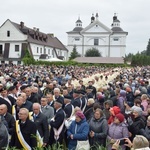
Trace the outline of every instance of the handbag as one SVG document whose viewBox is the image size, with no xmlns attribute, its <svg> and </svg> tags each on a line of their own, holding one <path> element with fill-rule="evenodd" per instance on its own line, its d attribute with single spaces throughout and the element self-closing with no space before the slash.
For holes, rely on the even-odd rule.
<svg viewBox="0 0 150 150">
<path fill-rule="evenodd" d="M 81 141 L 77 140 L 77 145 L 75 150 L 90 150 L 90 146 L 88 138 L 87 140 Z M 77 125 L 76 123 L 75 130 L 75 134 L 77 130 Z"/>
<path fill-rule="evenodd" d="M 76 150 L 90 150 L 90 147 L 89 140 L 85 140 L 87 141 L 77 141 L 77 143 Z"/>
</svg>

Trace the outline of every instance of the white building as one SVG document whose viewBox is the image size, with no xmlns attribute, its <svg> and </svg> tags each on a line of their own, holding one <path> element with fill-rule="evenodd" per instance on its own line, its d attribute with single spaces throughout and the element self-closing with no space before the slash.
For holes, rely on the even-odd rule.
<svg viewBox="0 0 150 150">
<path fill-rule="evenodd" d="M 82 22 L 80 19 L 80 18 L 76 21 L 76 25 L 74 29 L 72 31 L 68 32 L 67 31 L 68 37 L 68 43 L 67 47 L 69 51 L 69 56 L 72 51 L 75 44 L 77 50 L 81 55 L 83 57 L 88 49 L 94 48 L 98 49 L 101 53 L 103 57 L 123 57 L 125 56 L 126 42 L 126 37 L 128 34 L 128 32 L 123 31 L 121 27 L 120 26 L 120 22 L 117 18 L 116 14 L 114 14 L 113 19 L 112 27 L 111 29 L 107 27 L 107 26 L 100 22 L 98 16 L 98 12 L 94 18 L 94 14 L 91 18 L 91 22 L 87 27 L 83 28 L 82 26 Z"/>
<path fill-rule="evenodd" d="M 25 50 L 28 49 L 30 53 L 33 57 L 35 60 L 44 59 L 55 58 L 59 58 L 65 60 L 67 60 L 68 56 L 68 51 L 58 38 L 54 37 L 53 34 L 46 34 L 39 31 L 39 28 L 34 28 L 32 29 L 25 26 L 24 22 L 20 22 L 20 24 L 15 23 L 7 19 L 2 25 L 0 28 L 0 63 L 8 63 L 21 64 L 21 60 L 25 54 Z"/>
</svg>

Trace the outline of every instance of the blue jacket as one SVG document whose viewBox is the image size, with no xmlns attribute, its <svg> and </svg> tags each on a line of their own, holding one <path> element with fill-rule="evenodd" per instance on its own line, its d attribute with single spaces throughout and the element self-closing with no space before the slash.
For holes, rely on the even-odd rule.
<svg viewBox="0 0 150 150">
<path fill-rule="evenodd" d="M 88 138 L 89 129 L 89 125 L 86 121 L 86 119 L 84 119 L 79 122 L 73 121 L 70 126 L 67 132 L 67 135 L 69 139 L 68 149 L 70 150 L 74 150 L 75 149 L 77 144 L 77 140 L 82 141 L 87 140 Z M 73 139 L 70 139 L 70 135 L 73 134 Z"/>
</svg>

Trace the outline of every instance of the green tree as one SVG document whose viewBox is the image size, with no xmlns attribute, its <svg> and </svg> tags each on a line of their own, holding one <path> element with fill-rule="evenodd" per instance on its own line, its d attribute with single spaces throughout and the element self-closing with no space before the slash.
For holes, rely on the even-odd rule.
<svg viewBox="0 0 150 150">
<path fill-rule="evenodd" d="M 149 55 L 150 57 L 150 39 L 149 39 L 146 51 L 146 55 Z"/>
<path fill-rule="evenodd" d="M 81 56 L 77 51 L 76 45 L 74 45 L 73 50 L 70 55 L 69 60 L 75 59 L 76 57 L 80 57 Z"/>
<path fill-rule="evenodd" d="M 27 48 L 25 51 L 25 54 L 23 58 L 22 59 L 23 63 L 26 65 L 34 64 L 35 62 L 34 58 L 33 57 L 29 52 Z"/>
<path fill-rule="evenodd" d="M 102 57 L 101 52 L 99 52 L 99 50 L 95 48 L 90 48 L 92 49 L 88 49 L 85 54 L 85 57 Z"/>
</svg>

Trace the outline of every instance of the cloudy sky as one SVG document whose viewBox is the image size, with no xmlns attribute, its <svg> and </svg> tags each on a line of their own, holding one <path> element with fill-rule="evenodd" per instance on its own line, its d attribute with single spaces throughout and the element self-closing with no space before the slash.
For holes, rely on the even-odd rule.
<svg viewBox="0 0 150 150">
<path fill-rule="evenodd" d="M 138 51 L 142 51 L 146 49 L 150 35 L 150 16 L 149 14 L 150 0 L 2 0 L 0 7 L 0 26 L 5 20 L 9 19 L 14 22 L 19 23 L 22 21 L 26 24 L 25 25 L 31 28 L 36 27 L 40 29 L 40 31 L 47 33 L 54 33 L 54 36 L 56 36 L 62 41 L 64 45 L 67 45 L 67 36 L 66 32 L 71 30 L 75 27 L 75 23 L 79 16 L 83 23 L 83 28 L 90 24 L 90 19 L 93 13 L 99 13 L 99 21 L 106 25 L 107 27 L 111 28 L 113 14 L 116 12 L 121 23 L 121 27 L 123 30 L 128 32 L 126 54 L 130 52 L 135 53 Z"/>
</svg>

